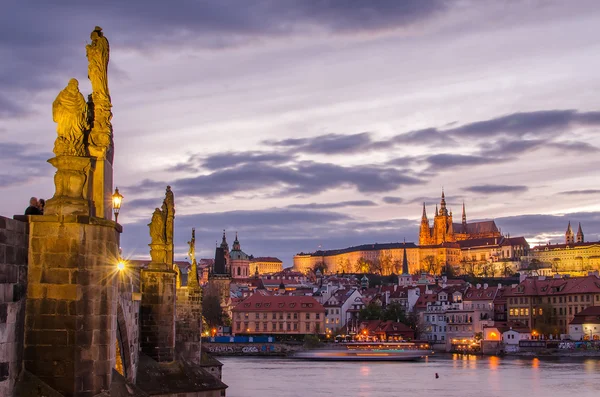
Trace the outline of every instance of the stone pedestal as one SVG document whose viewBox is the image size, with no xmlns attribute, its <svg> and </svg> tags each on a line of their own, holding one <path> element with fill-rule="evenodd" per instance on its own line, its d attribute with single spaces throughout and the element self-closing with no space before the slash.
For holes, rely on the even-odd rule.
<svg viewBox="0 0 600 397">
<path fill-rule="evenodd" d="M 98 158 L 93 172 L 93 197 L 91 197 L 95 210 L 95 216 L 109 220 L 111 220 L 113 215 L 112 210 L 113 178 L 113 168 L 110 161 L 102 158 Z"/>
<path fill-rule="evenodd" d="M 140 314 L 140 345 L 142 352 L 159 362 L 169 362 L 174 360 L 175 336 L 175 309 L 176 293 L 175 282 L 176 274 L 166 263 L 162 264 L 152 263 L 149 268 L 141 271 L 140 284 L 142 296 Z"/>
<path fill-rule="evenodd" d="M 57 169 L 54 178 L 56 190 L 54 196 L 46 202 L 45 210 L 45 214 L 50 215 L 94 215 L 93 207 L 90 202 L 90 196 L 92 175 L 95 165 L 95 160 L 88 157 L 66 156 L 57 156 L 47 161 Z"/>
<path fill-rule="evenodd" d="M 188 285 L 187 287 L 182 287 L 177 289 L 176 319 L 176 348 L 178 355 L 191 362 L 197 364 L 201 364 L 201 344 L 202 322 L 202 290 L 198 285 L 192 286 Z"/>
<path fill-rule="evenodd" d="M 25 329 L 24 368 L 66 396 L 93 396 L 109 388 L 115 361 L 117 298 L 117 264 L 120 228 L 114 222 L 87 216 L 67 216 L 45 215 L 30 218 L 28 277 Z"/>
</svg>

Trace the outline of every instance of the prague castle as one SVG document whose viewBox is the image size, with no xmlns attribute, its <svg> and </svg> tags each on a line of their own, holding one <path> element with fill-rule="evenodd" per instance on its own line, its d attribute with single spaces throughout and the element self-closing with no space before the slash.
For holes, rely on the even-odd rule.
<svg viewBox="0 0 600 397">
<path fill-rule="evenodd" d="M 419 245 L 423 246 L 434 245 L 438 245 L 449 242 L 453 242 L 473 239 L 501 237 L 501 233 L 493 220 L 467 223 L 466 212 L 464 202 L 462 208 L 462 223 L 453 223 L 453 216 L 451 211 L 449 212 L 446 206 L 445 193 L 442 191 L 440 206 L 439 211 L 437 205 L 433 221 L 433 227 L 430 227 L 429 221 L 427 217 L 425 203 L 423 205 L 423 211 L 419 235 Z"/>
<path fill-rule="evenodd" d="M 311 253 L 300 253 L 294 256 L 294 269 L 307 273 L 319 266 L 329 273 L 371 272 L 384 274 L 399 273 L 405 251 L 410 274 L 422 271 L 439 274 L 446 266 L 459 267 L 464 261 L 483 263 L 500 262 L 517 262 L 521 256 L 528 254 L 529 246 L 523 237 L 513 238 L 503 237 L 499 229 L 493 220 L 474 222 L 467 222 L 466 212 L 464 203 L 462 209 L 462 223 L 454 223 L 452 213 L 448 210 L 443 190 L 440 203 L 436 208 L 432 226 L 430 224 L 424 203 L 419 233 L 419 244 L 407 243 L 368 244 L 336 250 L 319 251 Z"/>
</svg>

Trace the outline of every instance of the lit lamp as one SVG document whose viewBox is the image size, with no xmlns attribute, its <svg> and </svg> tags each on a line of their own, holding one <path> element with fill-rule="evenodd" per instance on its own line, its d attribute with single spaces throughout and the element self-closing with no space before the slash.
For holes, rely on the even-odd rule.
<svg viewBox="0 0 600 397">
<path fill-rule="evenodd" d="M 121 271 L 125 269 L 125 263 L 122 259 L 117 263 L 117 267 L 119 271 Z"/>
<path fill-rule="evenodd" d="M 119 192 L 118 188 L 115 188 L 115 192 L 112 196 L 113 210 L 115 217 L 115 222 L 119 223 L 118 222 L 118 217 L 120 210 L 122 202 L 123 197 Z"/>
</svg>

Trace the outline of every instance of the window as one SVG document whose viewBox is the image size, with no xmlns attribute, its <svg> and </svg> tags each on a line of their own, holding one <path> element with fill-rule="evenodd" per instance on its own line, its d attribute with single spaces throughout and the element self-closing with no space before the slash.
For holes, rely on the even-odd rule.
<svg viewBox="0 0 600 397">
<path fill-rule="evenodd" d="M 255 319 L 257 319 L 257 321 L 260 317 L 260 313 L 256 312 L 258 313 L 255 313 Z"/>
<path fill-rule="evenodd" d="M 236 328 L 239 332 L 241 329 L 241 322 L 237 321 L 239 322 L 236 322 Z"/>
<path fill-rule="evenodd" d="M 297 331 L 298 327 L 298 325 L 299 324 L 295 323 L 293 325 L 293 330 L 296 331 Z"/>
<path fill-rule="evenodd" d="M 305 326 L 306 332 L 310 332 L 310 323 L 307 322 Z"/>
<path fill-rule="evenodd" d="M 298 313 L 293 313 L 293 319 L 296 320 L 298 319 Z"/>
<path fill-rule="evenodd" d="M 305 315 L 306 320 L 309 320 L 310 318 L 310 313 L 306 313 L 306 317 Z"/>
<path fill-rule="evenodd" d="M 590 302 L 590 295 L 586 295 L 586 302 Z"/>
<path fill-rule="evenodd" d="M 283 323 L 279 323 L 279 330 L 282 331 L 283 329 Z"/>
<path fill-rule="evenodd" d="M 283 313 L 284 312 L 280 312 L 279 315 L 279 319 L 283 320 L 282 319 L 284 318 Z"/>
<path fill-rule="evenodd" d="M 267 331 L 267 323 L 265 323 L 267 322 L 263 323 L 263 331 Z"/>
<path fill-rule="evenodd" d="M 527 308 L 525 308 L 525 315 L 528 316 L 529 314 L 529 309 Z"/>
<path fill-rule="evenodd" d="M 244 318 L 247 319 L 249 318 L 249 313 L 244 313 Z"/>
<path fill-rule="evenodd" d="M 569 296 L 568 299 L 569 302 L 572 302 L 572 296 Z"/>
<path fill-rule="evenodd" d="M 265 319 L 266 321 L 267 317 L 267 313 L 265 313 L 267 312 L 263 313 L 263 319 Z"/>
<path fill-rule="evenodd" d="M 289 321 L 291 318 L 291 312 L 290 314 L 288 311 L 286 319 L 287 318 Z"/>
<path fill-rule="evenodd" d="M 572 307 L 569 307 L 568 310 L 570 316 L 572 313 Z"/>
<path fill-rule="evenodd" d="M 578 302 L 578 296 L 574 296 L 574 302 Z"/>
<path fill-rule="evenodd" d="M 287 330 L 290 331 L 291 329 L 291 323 L 287 323 Z"/>
<path fill-rule="evenodd" d="M 514 309 L 511 308 L 509 311 L 509 315 L 512 316 L 514 316 Z"/>
<path fill-rule="evenodd" d="M 538 314 L 541 316 L 543 313 L 543 309 L 541 308 L 539 308 L 539 310 Z"/>
</svg>

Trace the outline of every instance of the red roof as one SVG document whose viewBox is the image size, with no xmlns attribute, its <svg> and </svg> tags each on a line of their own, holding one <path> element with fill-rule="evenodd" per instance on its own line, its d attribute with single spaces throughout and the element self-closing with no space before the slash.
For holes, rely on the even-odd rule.
<svg viewBox="0 0 600 397">
<path fill-rule="evenodd" d="M 547 296 L 592 293 L 600 293 L 600 277 L 593 275 L 583 277 L 561 278 L 528 277 L 520 283 L 517 287 L 508 289 L 505 296 Z"/>
<path fill-rule="evenodd" d="M 498 290 L 498 287 L 477 288 L 469 287 L 463 295 L 463 301 L 480 301 L 493 300 L 495 297 Z"/>
<path fill-rule="evenodd" d="M 289 296 L 291 295 L 263 296 L 258 294 L 254 294 L 238 304 L 231 311 L 238 312 L 312 312 L 325 313 L 325 308 L 317 300 L 309 296 Z"/>
<path fill-rule="evenodd" d="M 600 245 L 600 241 L 598 242 L 585 242 L 581 243 L 563 244 L 549 244 L 537 246 L 533 247 L 532 250 L 537 251 L 541 251 L 559 249 L 564 249 L 568 247 L 571 248 L 585 247 L 597 245 Z"/>
<path fill-rule="evenodd" d="M 600 324 L 600 306 L 590 306 L 575 315 L 574 319 L 569 324 Z"/>
</svg>

